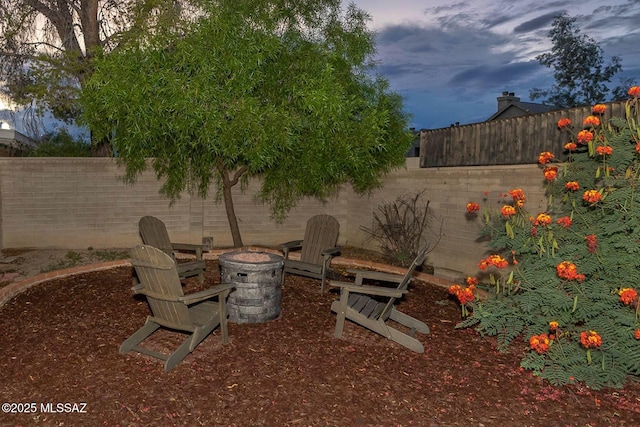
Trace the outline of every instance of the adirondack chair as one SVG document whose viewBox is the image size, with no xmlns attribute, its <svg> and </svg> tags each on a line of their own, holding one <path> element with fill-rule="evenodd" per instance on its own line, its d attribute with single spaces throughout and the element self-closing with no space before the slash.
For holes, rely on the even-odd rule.
<svg viewBox="0 0 640 427">
<path fill-rule="evenodd" d="M 200 283 L 204 283 L 204 272 L 206 265 L 202 257 L 203 245 L 180 243 L 172 243 L 169 237 L 165 224 L 158 218 L 151 216 L 144 216 L 139 221 L 139 232 L 144 244 L 160 249 L 172 258 L 177 264 L 179 277 L 183 279 L 197 275 Z M 195 261 L 182 262 L 177 263 L 175 256 L 175 252 L 182 252 L 195 253 L 196 257 Z"/>
<path fill-rule="evenodd" d="M 223 344 L 228 342 L 226 299 L 233 285 L 221 285 L 188 295 L 184 295 L 174 260 L 162 251 L 150 246 L 137 246 L 131 250 L 131 261 L 141 282 L 132 288 L 135 293 L 145 295 L 152 313 L 141 328 L 123 342 L 120 347 L 120 353 L 135 351 L 165 361 L 164 372 L 169 371 L 179 363 L 203 341 L 216 327 L 220 326 Z M 160 328 L 164 328 L 189 334 L 189 338 L 171 354 L 161 353 L 139 345 Z"/>
<path fill-rule="evenodd" d="M 321 280 L 321 292 L 323 292 L 326 278 L 330 271 L 330 263 L 332 258 L 340 253 L 340 248 L 336 247 L 340 224 L 333 216 L 322 214 L 310 218 L 307 222 L 303 240 L 297 240 L 288 242 L 281 245 L 281 249 L 284 255 L 284 267 L 282 277 L 282 284 L 284 287 L 285 275 L 288 273 L 319 279 Z M 300 261 L 288 259 L 290 251 L 301 249 Z"/>
<path fill-rule="evenodd" d="M 336 281 L 330 281 L 330 285 L 340 287 L 340 298 L 332 303 L 331 310 L 337 314 L 336 326 L 334 335 L 337 339 L 342 336 L 346 318 L 416 352 L 423 353 L 424 349 L 423 344 L 414 337 L 416 332 L 427 334 L 431 331 L 425 323 L 397 310 L 394 305 L 395 300 L 408 292 L 408 285 L 413 279 L 412 275 L 416 267 L 422 264 L 426 258 L 427 250 L 426 245 L 413 262 L 404 276 L 380 272 L 359 270 L 346 270 L 356 275 L 355 283 L 351 283 Z M 364 279 L 368 279 L 398 284 L 396 288 L 377 286 L 372 286 L 363 284 Z M 391 326 L 390 321 L 394 321 L 410 329 L 407 334 Z"/>
</svg>

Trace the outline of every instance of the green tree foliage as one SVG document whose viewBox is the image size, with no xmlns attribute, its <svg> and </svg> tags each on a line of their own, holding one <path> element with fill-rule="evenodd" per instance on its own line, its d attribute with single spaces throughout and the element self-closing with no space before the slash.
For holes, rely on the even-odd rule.
<svg viewBox="0 0 640 427">
<path fill-rule="evenodd" d="M 588 105 L 593 105 L 605 101 L 609 89 L 607 85 L 615 74 L 622 70 L 621 59 L 615 56 L 611 58 L 611 62 L 605 67 L 602 48 L 590 37 L 580 34 L 580 29 L 573 27 L 576 19 L 569 17 L 566 13 L 556 17 L 548 34 L 553 43 L 551 51 L 537 56 L 536 60 L 548 68 L 553 68 L 555 83 L 550 89 L 543 89 L 535 88 L 529 92 L 531 100 L 542 99 L 547 104 L 562 108 L 569 108 Z"/>
<path fill-rule="evenodd" d="M 271 205 L 274 218 L 281 219 L 304 196 L 324 199 L 336 193 L 341 183 L 350 182 L 357 191 L 364 192 L 378 185 L 380 177 L 392 168 L 404 165 L 404 155 L 412 141 L 400 96 L 390 92 L 385 79 L 373 77 L 374 34 L 367 29 L 368 15 L 352 5 L 345 11 L 338 0 L 291 2 L 283 0 L 241 1 L 222 0 L 209 5 L 197 19 L 180 26 L 160 27 L 142 43 L 125 46 L 97 62 L 95 72 L 82 94 L 86 121 L 98 137 L 111 137 L 119 158 L 126 166 L 126 177 L 132 182 L 145 167 L 147 158 L 153 158 L 153 167 L 159 179 L 164 178 L 163 193 L 174 200 L 184 191 L 196 191 L 205 198 L 212 183 L 224 201 L 235 246 L 241 246 L 242 242 L 231 195 L 231 188 L 255 175 L 263 179 L 258 199 Z"/>
<path fill-rule="evenodd" d="M 92 154 L 91 145 L 81 139 L 74 139 L 65 129 L 48 136 L 43 139 L 34 150 L 29 153 L 29 157 L 90 157 Z"/>
<path fill-rule="evenodd" d="M 108 53 L 115 49 L 125 38 L 152 31 L 153 25 L 161 20 L 174 21 L 174 17 L 180 13 L 179 2 L 168 0 L 126 0 L 120 1 L 106 0 L 0 0 L 0 90 L 18 106 L 36 106 L 41 115 L 47 109 L 57 118 L 72 124 L 78 117 L 80 110 L 77 100 L 79 92 L 92 73 L 94 56 L 99 52 Z"/>
<path fill-rule="evenodd" d="M 579 132 L 568 135 L 569 161 L 560 165 L 553 165 L 551 152 L 541 154 L 549 203 L 546 212 L 527 212 L 524 197 L 513 197 L 513 209 L 503 208 L 501 216 L 487 212 L 485 234 L 491 237 L 490 247 L 507 259 L 518 260 L 517 265 L 503 266 L 512 270 L 508 275 L 490 266 L 493 286 L 489 298 L 469 304 L 474 312 L 459 327 L 475 326 L 483 334 L 497 336 L 500 348 L 504 349 L 521 339 L 530 347 L 521 364 L 556 385 L 580 381 L 594 388 L 609 386 L 621 387 L 629 375 L 640 376 L 640 305 L 638 299 L 640 275 L 640 198 L 636 192 L 640 178 L 640 86 L 629 92 L 635 96 L 627 104 L 627 118 L 615 117 L 605 123 L 596 112 L 578 126 Z M 558 122 L 561 127 L 568 125 L 567 120 Z"/>
</svg>

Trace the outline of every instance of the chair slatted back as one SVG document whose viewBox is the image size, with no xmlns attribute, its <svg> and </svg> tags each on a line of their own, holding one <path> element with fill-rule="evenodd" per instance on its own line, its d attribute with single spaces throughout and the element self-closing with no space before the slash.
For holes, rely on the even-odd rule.
<svg viewBox="0 0 640 427">
<path fill-rule="evenodd" d="M 303 239 L 300 260 L 302 262 L 314 264 L 322 264 L 323 260 L 322 251 L 336 247 L 339 232 L 340 224 L 333 216 L 322 214 L 310 218 L 307 222 L 305 232 Z"/>
<path fill-rule="evenodd" d="M 399 284 L 398 283 L 397 289 L 402 290 L 406 290 L 411 280 L 412 280 L 413 274 L 416 268 L 422 265 L 426 258 L 428 250 L 428 244 L 427 244 L 421 248 Z M 396 299 L 397 298 L 390 298 L 388 302 L 380 312 L 378 318 L 386 321 L 391 313 L 391 309 Z"/>
<path fill-rule="evenodd" d="M 144 216 L 139 221 L 139 232 L 145 245 L 149 245 L 159 249 L 174 259 L 172 244 L 165 225 L 160 219 L 152 216 Z"/>
<path fill-rule="evenodd" d="M 131 261 L 136 271 L 139 280 L 143 288 L 156 294 L 174 298 L 184 295 L 182 287 L 174 260 L 162 251 L 151 246 L 137 246 L 131 250 Z M 166 322 L 172 324 L 188 326 L 192 324 L 188 309 L 184 303 L 175 301 L 168 301 L 146 295 L 153 316 Z"/>
</svg>

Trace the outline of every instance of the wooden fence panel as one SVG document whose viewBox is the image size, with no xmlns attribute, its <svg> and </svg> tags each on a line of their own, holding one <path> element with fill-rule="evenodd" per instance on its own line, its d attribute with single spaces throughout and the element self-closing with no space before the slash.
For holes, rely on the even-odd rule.
<svg viewBox="0 0 640 427">
<path fill-rule="evenodd" d="M 565 131 L 557 129 L 557 121 L 561 118 L 570 118 L 575 132 L 581 129 L 584 118 L 591 114 L 591 106 L 559 110 L 546 113 L 516 117 L 500 120 L 432 130 L 421 130 L 420 135 L 420 167 L 424 168 L 439 167 L 520 164 L 529 164 L 536 163 L 540 152 L 545 151 L 553 152 L 558 159 L 565 160 L 564 145 L 573 138 Z M 625 111 L 625 101 L 609 103 L 602 119 L 607 120 L 613 116 L 624 117 Z"/>
</svg>

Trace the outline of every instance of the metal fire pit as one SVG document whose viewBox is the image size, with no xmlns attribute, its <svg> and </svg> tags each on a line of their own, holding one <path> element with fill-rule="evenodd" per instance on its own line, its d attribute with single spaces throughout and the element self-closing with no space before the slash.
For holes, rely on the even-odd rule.
<svg viewBox="0 0 640 427">
<path fill-rule="evenodd" d="M 277 318 L 280 313 L 281 291 L 281 283 L 284 261 L 282 256 L 264 252 L 243 252 L 225 253 L 219 257 L 219 261 L 222 284 L 232 284 L 235 288 L 228 296 L 227 304 L 230 322 L 241 323 L 262 323 Z"/>
</svg>

